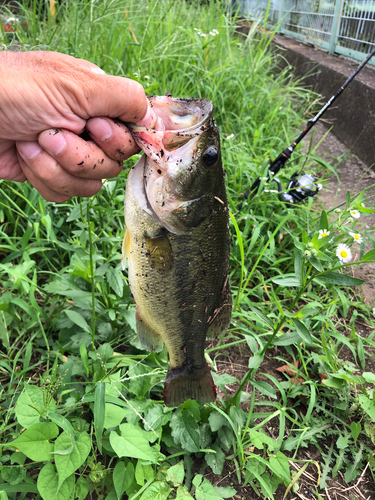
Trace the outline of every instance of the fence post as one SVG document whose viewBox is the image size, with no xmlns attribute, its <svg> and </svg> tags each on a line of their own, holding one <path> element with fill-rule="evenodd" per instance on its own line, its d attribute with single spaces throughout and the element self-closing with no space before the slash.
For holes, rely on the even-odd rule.
<svg viewBox="0 0 375 500">
<path fill-rule="evenodd" d="M 332 24 L 331 34 L 329 44 L 329 54 L 331 54 L 332 55 L 335 51 L 336 46 L 338 38 L 338 36 L 343 8 L 343 4 L 344 0 L 336 0 L 335 3 L 335 7 Z"/>
<path fill-rule="evenodd" d="M 282 33 L 283 31 L 282 27 L 282 23 L 284 7 L 284 0 L 282 0 L 280 1 L 279 16 L 279 23 L 277 32 Z"/>
</svg>

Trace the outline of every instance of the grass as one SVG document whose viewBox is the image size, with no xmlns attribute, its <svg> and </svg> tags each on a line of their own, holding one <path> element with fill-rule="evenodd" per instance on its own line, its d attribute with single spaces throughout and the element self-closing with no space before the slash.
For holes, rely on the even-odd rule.
<svg viewBox="0 0 375 500">
<path fill-rule="evenodd" d="M 3 286 L 0 296 L 0 388 L 1 499 L 41 498 L 48 500 L 78 498 L 137 499 L 230 498 L 246 485 L 263 498 L 276 498 L 281 487 L 288 493 L 297 489 L 302 473 L 294 475 L 291 464 L 298 463 L 303 471 L 313 463 L 320 476 L 317 492 L 342 470 L 347 484 L 356 479 L 366 466 L 374 474 L 375 409 L 373 399 L 374 375 L 365 367 L 375 348 L 373 321 L 356 288 L 361 282 L 348 274 L 353 262 L 343 266 L 335 254 L 338 243 L 357 245 L 349 233 L 356 227 L 350 211 L 357 210 L 364 217 L 373 211 L 364 192 L 348 194 L 346 204 L 327 213 L 314 206 L 312 200 L 290 209 L 262 186 L 258 195 L 245 203 L 242 196 L 258 175 L 266 173 L 269 162 L 290 144 L 313 108 L 316 98 L 291 77 L 290 67 L 277 71 L 278 60 L 270 48 L 271 37 L 254 23 L 247 38 L 239 38 L 225 6 L 215 2 L 151 0 L 144 4 L 134 1 L 67 1 L 59 7 L 55 19 L 41 1 L 19 4 L 29 29 L 17 28 L 14 33 L 0 33 L 3 48 L 56 50 L 92 61 L 109 73 L 138 79 L 150 94 L 211 98 L 215 106 L 215 118 L 220 128 L 231 215 L 232 242 L 230 276 L 234 304 L 232 328 L 207 351 L 213 369 L 226 355 L 229 359 L 245 346 L 249 368 L 238 380 L 232 373 L 213 373 L 221 395 L 215 404 L 202 405 L 190 400 L 173 411 L 162 403 L 162 389 L 168 361 L 166 350 L 159 354 L 141 352 L 136 340 L 134 307 L 126 277 L 120 270 L 121 241 L 124 233 L 123 204 L 126 175 L 136 159 L 127 160 L 122 175 L 107 182 L 99 194 L 90 199 L 73 199 L 63 204 L 46 203 L 28 184 L 0 183 L 0 275 Z M 284 181 L 295 171 L 314 172 L 318 167 L 312 147 L 305 155 L 299 147 L 280 178 Z M 319 462 L 300 458 L 302 447 L 315 446 L 320 452 Z M 265 369 L 266 360 L 277 352 L 273 365 L 283 367 L 284 379 Z M 236 480 L 219 488 L 212 477 L 220 477 L 228 469 Z M 357 321 L 369 323 L 371 332 L 367 338 L 357 333 Z M 364 243 L 360 248 L 361 262 L 373 262 L 375 251 L 365 252 Z M 320 177 L 325 178 L 333 167 L 318 158 Z M 318 239 L 319 229 L 330 230 L 330 236 Z"/>
</svg>

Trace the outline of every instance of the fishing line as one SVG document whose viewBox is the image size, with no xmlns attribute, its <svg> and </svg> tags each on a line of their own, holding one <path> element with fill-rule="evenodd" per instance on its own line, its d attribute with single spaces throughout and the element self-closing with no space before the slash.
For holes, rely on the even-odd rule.
<svg viewBox="0 0 375 500">
<path fill-rule="evenodd" d="M 364 67 L 375 54 L 375 47 L 365 59 L 338 90 L 312 119 L 308 120 L 307 126 L 294 142 L 279 155 L 271 164 L 268 170 L 266 180 L 270 179 L 270 174 L 276 175 L 285 165 L 290 158 L 296 147 L 323 115 L 326 111 Z M 283 191 L 281 183 L 275 176 L 273 179 L 278 187 L 279 199 L 292 204 L 298 203 L 307 198 L 315 195 L 319 192 L 321 185 L 315 184 L 315 180 L 313 176 L 308 174 L 303 174 L 298 179 L 298 173 L 294 173 L 289 182 L 287 191 Z M 259 177 L 244 195 L 245 199 L 252 198 L 257 192 L 263 178 Z"/>
</svg>

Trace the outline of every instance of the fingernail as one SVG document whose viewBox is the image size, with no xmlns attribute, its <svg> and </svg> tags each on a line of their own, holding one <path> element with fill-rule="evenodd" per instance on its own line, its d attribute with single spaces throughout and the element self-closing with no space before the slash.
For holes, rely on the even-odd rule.
<svg viewBox="0 0 375 500">
<path fill-rule="evenodd" d="M 112 129 L 110 125 L 107 120 L 100 118 L 92 118 L 87 123 L 87 128 L 90 134 L 97 140 L 101 142 L 109 139 L 112 135 Z"/>
<path fill-rule="evenodd" d="M 31 160 L 32 159 L 40 153 L 42 149 L 38 143 L 39 142 L 34 142 L 18 141 L 17 144 L 17 149 L 23 158 Z"/>
<path fill-rule="evenodd" d="M 64 136 L 59 129 L 49 130 L 44 132 L 39 136 L 38 140 L 40 145 L 51 154 L 54 156 L 60 154 L 66 146 L 66 140 Z"/>
<path fill-rule="evenodd" d="M 138 126 L 142 126 L 148 128 L 153 128 L 156 122 L 157 117 L 156 116 L 151 106 L 148 106 L 148 108 L 146 114 L 143 119 L 138 122 L 137 123 Z"/>
</svg>

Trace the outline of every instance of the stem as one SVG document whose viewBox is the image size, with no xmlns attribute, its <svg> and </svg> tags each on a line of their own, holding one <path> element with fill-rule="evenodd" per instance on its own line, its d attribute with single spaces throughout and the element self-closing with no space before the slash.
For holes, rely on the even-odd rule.
<svg viewBox="0 0 375 500">
<path fill-rule="evenodd" d="M 90 210 L 91 206 L 91 201 L 87 205 L 87 220 L 89 239 L 89 246 L 90 268 L 90 273 L 89 278 L 91 281 L 92 303 L 92 330 L 91 337 L 92 345 L 94 348 L 95 338 L 96 317 L 95 306 L 95 276 L 94 267 L 93 250 L 93 246 L 91 226 Z"/>
</svg>

